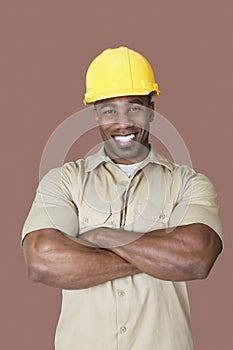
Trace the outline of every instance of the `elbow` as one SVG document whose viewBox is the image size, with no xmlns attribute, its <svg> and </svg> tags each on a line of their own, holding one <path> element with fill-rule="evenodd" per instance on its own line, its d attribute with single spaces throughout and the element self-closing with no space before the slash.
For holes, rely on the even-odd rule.
<svg viewBox="0 0 233 350">
<path fill-rule="evenodd" d="M 213 266 L 216 259 L 216 257 L 213 261 L 213 259 L 210 260 L 206 258 L 202 259 L 201 259 L 197 262 L 196 263 L 193 269 L 194 277 L 193 279 L 206 279 L 209 275 L 210 272 Z"/>
<path fill-rule="evenodd" d="M 45 280 L 48 273 L 48 270 L 46 262 L 47 259 L 44 256 L 48 249 L 48 247 L 43 244 L 39 244 L 41 243 L 37 241 L 32 243 L 30 243 L 26 242 L 24 249 L 24 255 L 27 267 L 27 271 L 29 279 L 33 282 L 43 282 Z"/>
<path fill-rule="evenodd" d="M 28 274 L 29 280 L 33 282 L 39 282 L 40 280 L 39 276 L 38 271 L 31 266 L 28 266 L 27 270 Z"/>
<path fill-rule="evenodd" d="M 192 279 L 206 279 L 208 276 L 211 269 L 212 268 L 205 263 L 201 263 L 197 264 L 197 265 L 194 270 L 194 278 Z"/>
<path fill-rule="evenodd" d="M 43 283 L 45 279 L 47 274 L 46 267 L 41 264 L 37 262 L 32 262 L 34 263 L 29 264 L 27 268 L 28 274 L 29 279 L 33 282 L 40 283 L 38 282 Z"/>
<path fill-rule="evenodd" d="M 41 256 L 37 251 L 31 250 L 30 253 L 26 254 L 25 253 L 25 258 L 27 267 L 27 271 L 29 279 L 33 282 L 43 282 L 45 279 L 48 272 L 47 269 L 45 262 L 43 258 L 41 258 Z"/>
<path fill-rule="evenodd" d="M 196 279 L 205 279 L 208 277 L 211 270 L 218 256 L 221 252 L 222 248 L 222 244 L 219 237 L 218 236 L 215 232 L 211 230 L 208 237 L 207 235 L 205 241 L 202 240 L 201 249 L 200 247 L 197 253 L 196 251 L 195 257 L 195 261 L 193 270 L 195 275 Z"/>
</svg>

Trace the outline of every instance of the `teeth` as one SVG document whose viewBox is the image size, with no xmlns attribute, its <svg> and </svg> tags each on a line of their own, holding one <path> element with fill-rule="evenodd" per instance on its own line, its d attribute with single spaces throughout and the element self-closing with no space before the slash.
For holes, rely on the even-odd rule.
<svg viewBox="0 0 233 350">
<path fill-rule="evenodd" d="M 128 142 L 134 138 L 136 136 L 133 134 L 125 136 L 115 136 L 115 138 L 116 140 L 124 143 L 125 141 L 125 143 Z"/>
</svg>

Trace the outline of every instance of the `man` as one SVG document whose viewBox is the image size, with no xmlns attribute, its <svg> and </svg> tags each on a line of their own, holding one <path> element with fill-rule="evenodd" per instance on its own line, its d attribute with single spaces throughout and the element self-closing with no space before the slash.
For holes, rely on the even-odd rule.
<svg viewBox="0 0 233 350">
<path fill-rule="evenodd" d="M 55 345 L 56 350 L 154 350 L 192 350 L 193 346 L 190 327 L 189 305 L 185 281 L 206 278 L 222 248 L 221 238 L 222 234 L 215 189 L 207 178 L 186 166 L 178 166 L 159 155 L 149 143 L 149 131 L 154 105 L 152 98 L 160 93 L 149 62 L 142 55 L 125 47 L 107 49 L 94 59 L 87 72 L 85 103 L 92 104 L 104 145 L 96 154 L 50 171 L 39 184 L 35 200 L 23 230 L 23 244 L 29 275 L 32 280 L 63 289 L 63 303 L 56 334 Z"/>
</svg>

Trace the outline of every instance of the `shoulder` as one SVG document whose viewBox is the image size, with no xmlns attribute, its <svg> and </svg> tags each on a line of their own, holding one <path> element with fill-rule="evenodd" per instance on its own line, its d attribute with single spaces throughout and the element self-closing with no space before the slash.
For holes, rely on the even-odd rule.
<svg viewBox="0 0 233 350">
<path fill-rule="evenodd" d="M 38 193 L 45 193 L 56 197 L 67 196 L 71 197 L 72 192 L 76 187 L 77 179 L 83 167 L 82 164 L 83 160 L 76 160 L 78 161 L 73 161 L 65 163 L 62 166 L 54 168 L 48 171 L 42 178 L 39 183 L 37 190 Z"/>
<path fill-rule="evenodd" d="M 214 186 L 210 179 L 204 174 L 196 171 L 189 165 L 182 164 L 178 164 L 168 159 L 164 156 L 160 154 L 152 148 L 152 152 L 151 158 L 153 162 L 161 166 L 166 174 L 166 180 L 170 179 L 171 182 L 174 188 L 175 187 L 177 191 L 184 194 L 184 193 L 192 191 L 194 195 L 196 193 L 202 194 L 200 193 L 207 194 L 213 196 L 217 194 Z"/>
<path fill-rule="evenodd" d="M 78 174 L 86 171 L 86 160 L 84 159 L 77 159 L 79 160 L 67 162 L 60 166 L 55 168 L 50 169 L 43 177 L 42 180 L 44 179 L 57 180 L 62 179 L 62 180 L 66 179 L 71 178 L 78 175 Z"/>
<path fill-rule="evenodd" d="M 195 192 L 195 190 L 198 190 L 200 194 L 200 192 L 212 194 L 214 195 L 216 191 L 215 187 L 209 177 L 208 177 L 204 174 L 196 171 L 192 168 L 186 165 L 175 165 L 174 172 L 175 176 L 177 176 L 180 180 L 182 187 L 184 191 L 190 188 Z"/>
</svg>

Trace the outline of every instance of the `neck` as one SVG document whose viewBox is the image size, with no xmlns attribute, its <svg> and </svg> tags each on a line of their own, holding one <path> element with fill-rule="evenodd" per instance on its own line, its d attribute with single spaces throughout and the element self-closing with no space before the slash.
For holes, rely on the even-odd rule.
<svg viewBox="0 0 233 350">
<path fill-rule="evenodd" d="M 129 158 L 118 157 L 114 154 L 110 154 L 112 153 L 105 150 L 106 154 L 111 158 L 114 163 L 118 164 L 122 164 L 126 165 L 139 163 L 140 162 L 144 160 L 148 155 L 150 151 L 150 147 L 146 148 L 144 148 L 142 153 L 139 155 L 135 157 Z"/>
</svg>

